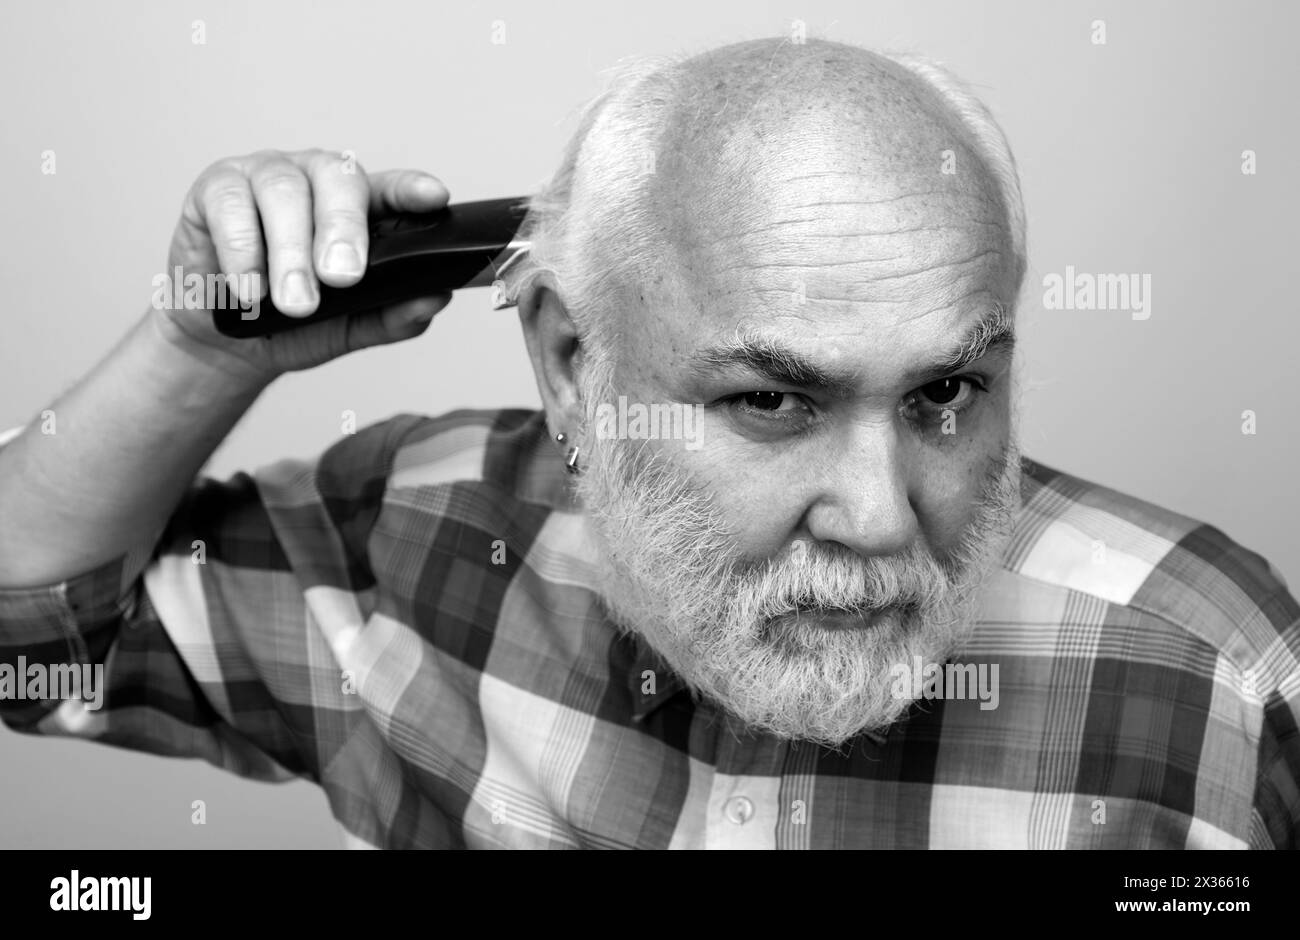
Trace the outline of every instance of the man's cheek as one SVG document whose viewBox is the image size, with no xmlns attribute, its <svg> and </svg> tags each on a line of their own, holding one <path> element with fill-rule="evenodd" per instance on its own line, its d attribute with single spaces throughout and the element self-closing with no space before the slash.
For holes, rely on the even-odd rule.
<svg viewBox="0 0 1300 940">
<path fill-rule="evenodd" d="M 953 550 L 965 529 L 977 518 L 979 501 L 989 480 L 989 474 L 1001 451 L 996 442 L 981 442 L 979 447 L 971 446 L 965 449 L 961 460 L 944 459 L 927 462 L 916 490 L 916 508 L 927 540 L 933 549 L 942 552 Z"/>
<path fill-rule="evenodd" d="M 707 480 L 714 504 L 722 516 L 722 523 L 734 539 L 744 557 L 753 561 L 763 560 L 779 554 L 788 547 L 806 510 L 797 483 L 755 467 L 751 462 L 749 466 L 729 465 L 714 468 Z"/>
</svg>

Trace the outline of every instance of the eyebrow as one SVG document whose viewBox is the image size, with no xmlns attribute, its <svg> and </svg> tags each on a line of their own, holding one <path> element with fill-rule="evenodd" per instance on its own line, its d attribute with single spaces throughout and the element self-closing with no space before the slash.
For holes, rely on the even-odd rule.
<svg viewBox="0 0 1300 940">
<path fill-rule="evenodd" d="M 774 339 L 752 329 L 740 332 L 734 340 L 711 347 L 694 356 L 690 371 L 701 376 L 708 375 L 715 368 L 745 367 L 779 384 L 819 389 L 836 397 L 847 398 L 856 394 L 857 387 L 854 373 L 832 373 Z M 908 371 L 908 384 L 921 385 L 943 378 L 996 351 L 1013 350 L 1015 343 L 1014 320 L 1004 306 L 998 302 L 984 316 L 966 330 L 947 352 L 941 353 L 925 365 Z"/>
</svg>

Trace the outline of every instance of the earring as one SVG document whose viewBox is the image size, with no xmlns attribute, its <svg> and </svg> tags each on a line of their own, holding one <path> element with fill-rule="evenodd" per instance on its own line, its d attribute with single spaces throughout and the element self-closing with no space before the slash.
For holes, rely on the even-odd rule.
<svg viewBox="0 0 1300 940">
<path fill-rule="evenodd" d="M 578 460 L 580 449 L 578 445 L 573 445 L 568 449 L 565 459 L 565 465 L 567 470 L 571 473 L 579 473 Z M 562 432 L 556 434 L 556 442 L 562 445 L 568 440 L 567 435 Z"/>
</svg>

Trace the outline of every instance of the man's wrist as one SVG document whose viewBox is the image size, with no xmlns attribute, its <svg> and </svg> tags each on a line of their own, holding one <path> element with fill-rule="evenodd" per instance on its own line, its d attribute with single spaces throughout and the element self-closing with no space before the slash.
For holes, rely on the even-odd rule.
<svg viewBox="0 0 1300 940">
<path fill-rule="evenodd" d="M 193 396 L 199 403 L 218 404 L 251 403 L 277 376 L 274 372 L 251 361 L 195 339 L 167 317 L 151 310 L 146 315 L 138 330 L 144 350 L 144 361 L 149 364 L 149 381 L 159 389 L 175 391 L 187 403 Z"/>
</svg>

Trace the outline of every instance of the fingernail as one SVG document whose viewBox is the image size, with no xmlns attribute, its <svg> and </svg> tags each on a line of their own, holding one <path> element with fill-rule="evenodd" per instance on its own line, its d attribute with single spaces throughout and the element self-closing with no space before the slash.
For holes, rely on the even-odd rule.
<svg viewBox="0 0 1300 940">
<path fill-rule="evenodd" d="M 420 195 L 427 197 L 432 197 L 441 195 L 443 191 L 442 187 L 434 178 L 427 176 L 420 176 L 415 179 L 413 184 Z"/>
<path fill-rule="evenodd" d="M 306 277 L 301 270 L 293 270 L 286 274 L 282 281 L 282 291 L 286 304 L 290 306 L 305 306 L 310 304 L 313 299 L 310 287 Z"/>
<path fill-rule="evenodd" d="M 361 273 L 362 265 L 359 255 L 351 245 L 342 241 L 336 241 L 329 246 L 324 257 L 323 266 L 328 273 L 349 275 Z"/>
</svg>

